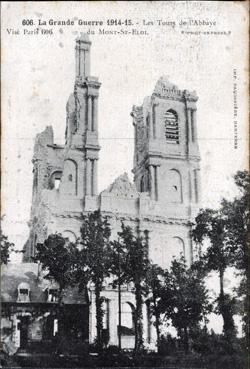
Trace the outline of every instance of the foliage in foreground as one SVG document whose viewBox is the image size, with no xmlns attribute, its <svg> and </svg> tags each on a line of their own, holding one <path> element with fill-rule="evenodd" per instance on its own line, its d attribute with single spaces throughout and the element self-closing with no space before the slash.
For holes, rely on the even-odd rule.
<svg viewBox="0 0 250 369">
<path fill-rule="evenodd" d="M 216 300 L 217 307 L 214 311 L 222 315 L 224 323 L 223 328 L 224 335 L 230 341 L 235 338 L 236 332 L 234 324 L 233 315 L 235 314 L 236 300 L 224 292 L 224 276 L 228 267 L 235 267 L 238 273 L 242 277 L 240 286 L 237 291 L 238 298 L 243 298 L 245 308 L 245 312 L 243 309 L 243 316 L 245 320 L 245 331 L 247 331 L 247 279 L 249 260 L 249 243 L 247 235 L 249 228 L 249 174 L 245 171 L 240 171 L 233 177 L 238 190 L 238 195 L 231 201 L 224 199 L 221 202 L 220 208 L 216 210 L 212 209 L 201 209 L 196 218 L 192 234 L 194 241 L 200 246 L 200 259 L 204 264 L 204 268 L 207 272 L 214 271 L 219 274 L 220 286 L 220 293 Z M 209 246 L 205 249 L 204 244 L 205 239 L 209 241 Z"/>
<path fill-rule="evenodd" d="M 104 342 L 103 341 L 103 308 L 102 310 L 103 299 L 101 295 L 105 278 L 109 276 L 110 264 L 110 240 L 111 230 L 107 218 L 102 216 L 99 210 L 82 217 L 83 219 L 81 230 L 81 238 L 77 250 L 77 266 L 75 276 L 75 283 L 77 283 L 80 289 L 84 289 L 91 282 L 94 286 L 95 294 L 96 316 L 97 342 L 98 351 L 102 350 Z"/>
<path fill-rule="evenodd" d="M 43 243 L 37 244 L 36 249 L 36 253 L 34 259 L 34 261 L 41 263 L 42 268 L 45 272 L 44 277 L 49 280 L 54 281 L 58 284 L 59 288 L 59 296 L 58 294 L 59 305 L 62 301 L 63 295 L 63 291 L 69 286 L 73 283 L 72 274 L 76 261 L 75 248 L 74 244 L 71 243 L 60 234 L 51 234 Z"/>
<path fill-rule="evenodd" d="M 148 257 L 148 232 L 133 231 L 130 227 L 123 225 L 117 241 L 110 242 L 111 229 L 106 218 L 98 211 L 84 216 L 81 231 L 81 238 L 77 243 L 73 244 L 67 241 L 60 235 L 50 235 L 43 245 L 37 245 L 37 251 L 36 260 L 42 263 L 43 269 L 47 271 L 47 278 L 57 280 L 61 292 L 70 284 L 79 286 L 80 291 L 90 284 L 94 286 L 96 298 L 97 344 L 99 353 L 103 348 L 103 312 L 102 308 L 103 300 L 101 294 L 106 277 L 113 276 L 117 286 L 116 276 L 120 278 L 120 283 L 133 283 L 136 303 L 134 318 L 135 332 L 135 353 L 139 354 L 143 350 L 142 330 L 142 307 L 144 296 L 149 300 L 151 314 L 154 316 L 159 348 L 161 344 L 160 329 L 164 319 L 170 319 L 173 325 L 177 330 L 179 339 L 183 342 L 186 353 L 193 350 L 200 351 L 197 345 L 195 349 L 193 342 L 197 342 L 197 336 L 203 339 L 206 335 L 201 336 L 200 327 L 201 323 L 206 324 L 206 315 L 212 310 L 208 298 L 208 292 L 204 283 L 205 274 L 213 270 L 219 272 L 220 282 L 220 293 L 217 299 L 217 312 L 222 315 L 224 322 L 224 334 L 225 344 L 222 352 L 229 354 L 234 352 L 236 334 L 233 320 L 234 308 L 234 301 L 224 290 L 224 275 L 227 267 L 233 265 L 244 275 L 243 282 L 246 281 L 248 260 L 247 233 L 249 218 L 247 192 L 249 188 L 249 175 L 245 172 L 238 172 L 234 178 L 240 191 L 239 196 L 232 201 L 223 200 L 219 210 L 207 209 L 201 210 L 196 219 L 193 231 L 193 239 L 201 246 L 200 259 L 188 268 L 184 260 L 174 260 L 170 270 L 164 271 L 156 265 L 152 265 Z M 246 300 L 246 289 L 244 283 L 241 283 L 241 296 Z M 211 243 L 207 249 L 202 249 L 206 238 Z"/>
<path fill-rule="evenodd" d="M 5 264 L 6 265 L 9 261 L 10 255 L 14 250 L 14 244 L 9 241 L 7 236 L 3 234 L 2 230 L 0 230 L 1 250 L 0 248 L 0 260 L 1 264 Z"/>
</svg>

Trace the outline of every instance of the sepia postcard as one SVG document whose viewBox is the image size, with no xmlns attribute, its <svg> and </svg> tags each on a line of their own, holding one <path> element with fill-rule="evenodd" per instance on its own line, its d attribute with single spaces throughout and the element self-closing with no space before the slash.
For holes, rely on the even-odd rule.
<svg viewBox="0 0 250 369">
<path fill-rule="evenodd" d="M 125 367 L 232 369 L 247 369 L 249 320 L 247 314 L 248 221 L 249 161 L 248 100 L 249 84 L 249 1 L 100 1 L 2 2 L 1 6 L 1 324 L 0 367 L 64 368 Z"/>
</svg>

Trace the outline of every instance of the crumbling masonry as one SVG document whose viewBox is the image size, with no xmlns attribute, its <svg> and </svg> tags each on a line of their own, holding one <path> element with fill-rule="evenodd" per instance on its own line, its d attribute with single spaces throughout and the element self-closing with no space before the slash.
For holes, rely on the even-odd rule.
<svg viewBox="0 0 250 369">
<path fill-rule="evenodd" d="M 64 147 L 54 144 L 52 127 L 48 127 L 36 137 L 33 160 L 33 193 L 30 226 L 30 236 L 25 246 L 24 261 L 29 262 L 34 254 L 36 242 L 42 242 L 51 233 L 59 232 L 72 241 L 78 237 L 81 224 L 81 214 L 99 209 L 109 217 L 113 238 L 117 237 L 122 221 L 133 228 L 138 227 L 149 231 L 149 253 L 152 260 L 162 266 L 168 266 L 173 255 L 177 255 L 182 252 L 190 264 L 192 257 L 192 244 L 190 234 L 190 223 L 198 210 L 200 195 L 199 152 L 197 140 L 196 104 L 198 98 L 194 92 L 183 91 L 163 77 L 159 79 L 151 96 L 145 98 L 141 106 L 133 106 L 131 114 L 134 128 L 134 184 L 130 183 L 126 174 L 121 175 L 105 190 L 98 195 L 97 191 L 98 171 L 97 167 L 100 148 L 98 141 L 98 97 L 101 84 L 96 77 L 90 75 L 90 42 L 87 35 L 82 35 L 76 42 L 76 73 L 74 91 L 69 97 L 66 109 L 67 117 Z M 104 328 L 108 331 L 109 344 L 116 345 L 118 341 L 117 333 L 118 313 L 117 291 L 107 287 L 103 293 L 105 300 Z M 122 347 L 133 347 L 133 323 L 132 314 L 135 302 L 133 293 L 125 285 L 122 292 L 122 326 L 126 328 L 122 336 Z M 143 311 L 144 321 L 144 339 L 145 345 L 153 348 L 155 344 L 155 332 L 145 304 Z M 90 289 L 89 334 L 90 343 L 94 340 L 96 332 L 94 294 Z"/>
</svg>

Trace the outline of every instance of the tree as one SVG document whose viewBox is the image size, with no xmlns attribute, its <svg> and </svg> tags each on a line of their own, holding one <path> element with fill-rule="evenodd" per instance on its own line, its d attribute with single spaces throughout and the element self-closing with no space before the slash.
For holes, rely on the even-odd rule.
<svg viewBox="0 0 250 369">
<path fill-rule="evenodd" d="M 164 287 L 161 299 L 161 305 L 167 319 L 171 319 L 173 325 L 177 330 L 179 337 L 183 339 L 184 346 L 186 354 L 189 350 L 189 341 L 190 331 L 198 326 L 198 325 L 206 316 L 211 310 L 211 306 L 208 300 L 208 292 L 205 286 L 204 279 L 204 272 L 199 263 L 193 263 L 189 269 L 187 266 L 183 257 L 179 260 L 173 260 L 169 271 L 165 270 L 164 283 Z"/>
<path fill-rule="evenodd" d="M 249 200 L 250 178 L 248 171 L 238 171 L 234 176 L 234 180 L 239 192 L 237 196 L 231 201 L 224 199 L 222 200 L 221 205 L 222 212 L 226 220 L 227 235 L 226 244 L 232 256 L 232 264 L 238 271 L 241 277 L 241 282 L 239 288 L 237 288 L 237 293 L 239 298 L 243 298 L 243 303 L 244 307 L 243 312 L 243 319 L 245 332 L 249 331 L 249 320 L 248 315 L 249 301 L 247 301 L 247 296 L 250 291 L 249 277 L 248 273 L 249 263 L 249 239 L 248 235 L 249 229 Z"/>
<path fill-rule="evenodd" d="M 1 247 L 0 258 L 1 264 L 7 264 L 9 261 L 10 254 L 14 249 L 14 244 L 9 241 L 7 236 L 5 236 L 1 229 L 0 233 L 1 243 Z"/>
<path fill-rule="evenodd" d="M 135 345 L 134 350 L 136 354 L 143 348 L 143 338 L 142 313 L 143 295 L 145 291 L 145 282 L 148 268 L 149 264 L 148 253 L 148 231 L 141 232 L 137 228 L 135 236 L 130 226 L 122 225 L 122 230 L 118 234 L 121 244 L 126 256 L 122 259 L 126 261 L 122 264 L 122 275 L 124 280 L 128 283 L 132 282 L 134 286 L 135 292 L 135 298 L 136 304 L 134 317 L 135 333 Z"/>
<path fill-rule="evenodd" d="M 44 278 L 57 283 L 58 285 L 58 303 L 54 311 L 57 317 L 59 325 L 58 326 L 58 342 L 60 346 L 64 340 L 64 338 L 68 333 L 65 322 L 65 311 L 63 303 L 63 296 L 65 289 L 73 284 L 73 273 L 75 269 L 75 264 L 76 257 L 75 250 L 75 245 L 69 242 L 68 239 L 63 238 L 61 234 L 56 233 L 48 236 L 44 243 L 38 243 L 36 246 L 36 253 L 33 261 L 41 263 L 42 268 L 45 272 Z"/>
<path fill-rule="evenodd" d="M 217 301 L 217 312 L 223 316 L 223 329 L 225 336 L 229 338 L 235 335 L 235 329 L 233 317 L 233 308 L 234 300 L 227 294 L 225 294 L 224 287 L 224 275 L 227 268 L 232 264 L 233 256 L 227 244 L 227 220 L 221 210 L 201 209 L 195 220 L 196 221 L 195 226 L 192 231 L 192 234 L 194 241 L 201 245 L 206 238 L 209 242 L 209 244 L 206 250 L 202 255 L 202 259 L 205 263 L 205 266 L 208 272 L 213 271 L 218 272 L 220 284 L 220 292 Z"/>
<path fill-rule="evenodd" d="M 205 252 L 203 252 L 203 259 L 205 260 L 208 271 L 214 270 L 219 273 L 220 283 L 220 293 L 217 300 L 218 304 L 217 311 L 222 315 L 224 323 L 224 335 L 230 339 L 235 335 L 235 330 L 233 318 L 235 299 L 231 299 L 230 295 L 224 293 L 224 275 L 227 267 L 233 266 L 240 271 L 241 276 L 243 276 L 242 281 L 238 290 L 238 296 L 244 296 L 246 306 L 247 284 L 247 277 L 249 261 L 249 243 L 247 235 L 249 228 L 249 175 L 247 171 L 238 171 L 234 176 L 234 181 L 240 193 L 231 201 L 224 199 L 221 202 L 221 207 L 217 210 L 207 209 L 201 210 L 196 218 L 196 222 L 192 232 L 194 241 L 201 245 L 204 243 L 205 239 L 209 240 L 210 244 Z"/>
<path fill-rule="evenodd" d="M 112 277 L 112 282 L 113 288 L 118 288 L 118 345 L 120 351 L 121 349 L 121 333 L 122 335 L 121 328 L 121 286 L 126 282 L 125 265 L 126 265 L 127 251 L 125 247 L 120 242 L 119 237 L 118 240 L 111 241 L 110 265 L 110 270 Z"/>
<path fill-rule="evenodd" d="M 95 292 L 96 318 L 97 340 L 96 338 L 97 348 L 100 351 L 103 347 L 103 340 L 102 336 L 103 326 L 103 312 L 102 307 L 103 299 L 101 296 L 101 292 L 103 288 L 104 279 L 110 275 L 110 240 L 111 230 L 107 218 L 102 216 L 99 210 L 83 216 L 83 220 L 80 232 L 81 236 L 79 243 L 80 248 L 77 252 L 77 270 L 75 274 L 75 280 L 81 289 L 85 287 L 89 282 L 93 283 Z"/>
<path fill-rule="evenodd" d="M 221 211 L 224 216 L 226 220 L 227 238 L 226 242 L 229 249 L 233 255 L 233 265 L 239 270 L 244 273 L 245 278 L 247 274 L 249 262 L 249 241 L 247 236 L 249 229 L 249 191 L 250 179 L 249 175 L 247 171 L 239 171 L 235 174 L 234 179 L 235 183 L 239 191 L 239 196 L 235 197 L 232 201 L 230 201 L 223 199 L 221 203 Z"/>
<path fill-rule="evenodd" d="M 63 293 L 66 287 L 70 286 L 73 282 L 73 271 L 75 270 L 76 260 L 76 252 L 75 245 L 69 242 L 59 234 L 52 234 L 42 243 L 38 243 L 36 247 L 36 253 L 34 259 L 34 261 L 41 263 L 42 268 L 46 273 L 44 277 L 49 280 L 54 281 L 58 284 L 59 288 L 58 295 L 58 304 L 62 305 Z"/>
<path fill-rule="evenodd" d="M 150 263 L 147 271 L 146 278 L 146 285 L 148 289 L 149 298 L 148 299 L 149 304 L 150 312 L 155 318 L 155 322 L 154 324 L 156 328 L 157 340 L 157 348 L 159 353 L 160 347 L 160 327 L 162 323 L 161 317 L 162 309 L 162 295 L 164 294 L 163 283 L 164 270 L 155 264 Z"/>
</svg>

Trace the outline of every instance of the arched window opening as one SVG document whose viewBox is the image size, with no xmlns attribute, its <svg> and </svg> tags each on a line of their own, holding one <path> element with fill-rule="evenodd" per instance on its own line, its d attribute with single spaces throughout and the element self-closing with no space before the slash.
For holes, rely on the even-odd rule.
<svg viewBox="0 0 250 369">
<path fill-rule="evenodd" d="M 18 289 L 18 296 L 17 301 L 20 302 L 30 302 L 30 287 L 28 283 L 23 282 L 19 284 Z"/>
<path fill-rule="evenodd" d="M 133 304 L 129 302 L 123 302 L 121 308 L 121 335 L 134 335 L 134 313 L 135 309 Z"/>
<path fill-rule="evenodd" d="M 168 178 L 168 184 L 169 182 L 168 191 L 169 191 L 168 196 L 171 202 L 177 203 L 181 203 L 183 202 L 182 189 L 182 183 L 181 174 L 175 169 L 171 169 Z"/>
<path fill-rule="evenodd" d="M 179 144 L 179 133 L 178 116 L 176 112 L 173 110 L 171 109 L 167 111 L 164 116 L 165 128 L 165 134 L 166 140 L 168 143 L 172 143 Z"/>
<path fill-rule="evenodd" d="M 77 168 L 77 164 L 74 160 L 70 159 L 66 159 L 64 163 L 63 171 L 63 175 L 61 183 L 61 189 L 60 191 L 65 194 L 77 195 L 77 177 L 78 173 Z"/>
<path fill-rule="evenodd" d="M 169 268 L 171 265 L 171 263 L 175 257 L 176 258 L 178 259 L 183 256 L 185 257 L 185 245 L 183 239 L 177 236 L 175 236 L 170 239 L 165 246 L 164 250 L 163 251 L 163 267 Z"/>
<path fill-rule="evenodd" d="M 70 242 L 74 243 L 74 241 L 75 243 L 77 238 L 75 234 L 75 233 L 69 230 L 66 230 L 62 232 L 62 236 Z"/>
<path fill-rule="evenodd" d="M 59 190 L 60 185 L 62 176 L 62 171 L 56 171 L 52 173 L 50 177 L 49 184 L 50 189 L 54 189 Z"/>
<path fill-rule="evenodd" d="M 59 188 L 61 179 L 59 178 L 55 178 L 55 189 L 58 190 Z"/>
<path fill-rule="evenodd" d="M 51 289 L 47 289 L 47 302 L 58 302 L 58 289 L 54 288 L 49 288 Z"/>
</svg>

